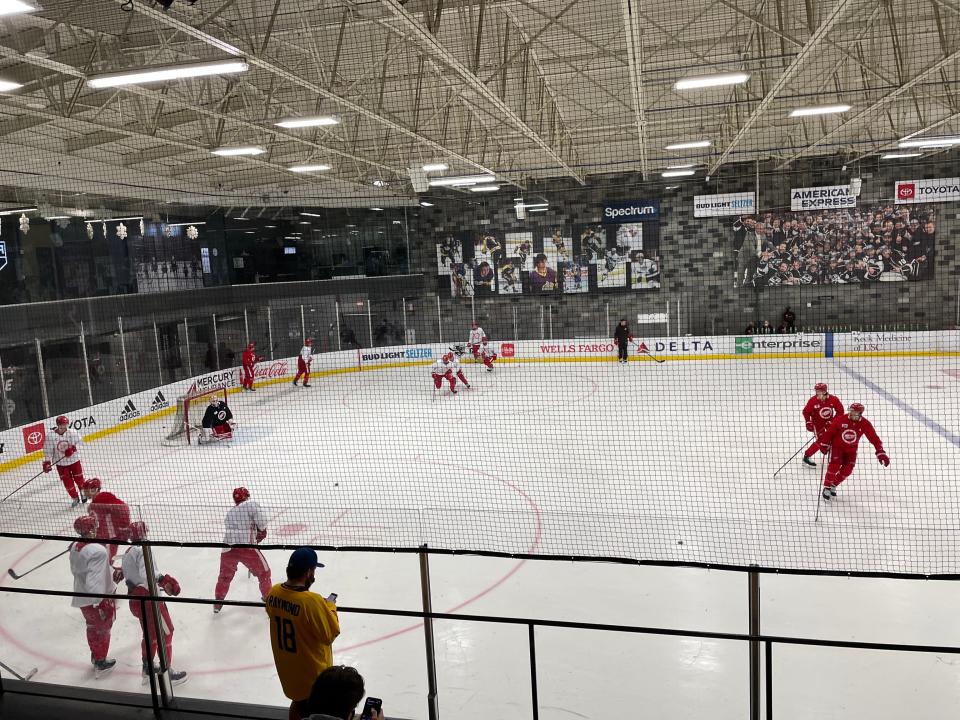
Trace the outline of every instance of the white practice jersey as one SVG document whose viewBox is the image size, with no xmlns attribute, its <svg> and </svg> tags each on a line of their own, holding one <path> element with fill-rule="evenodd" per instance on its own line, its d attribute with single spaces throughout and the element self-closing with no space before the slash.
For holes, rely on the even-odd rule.
<svg viewBox="0 0 960 720">
<path fill-rule="evenodd" d="M 495 354 L 493 350 L 488 343 L 483 343 L 480 350 L 483 357 L 491 357 Z"/>
<path fill-rule="evenodd" d="M 305 363 L 310 363 L 312 356 L 312 347 L 310 346 L 304 345 L 300 352 L 300 356 Z"/>
<path fill-rule="evenodd" d="M 149 589 L 146 574 L 143 549 L 141 546 L 130 546 L 122 558 L 122 570 L 125 581 L 135 586 L 139 586 Z"/>
<path fill-rule="evenodd" d="M 81 593 L 95 593 L 103 595 L 113 595 L 116 587 L 112 577 L 112 570 L 105 546 L 95 542 L 78 541 L 72 544 L 69 553 L 71 571 L 74 579 L 74 592 Z M 101 602 L 103 598 L 73 597 L 71 604 L 74 608 L 96 605 Z"/>
<path fill-rule="evenodd" d="M 448 366 L 453 372 L 454 374 L 458 374 L 461 370 L 460 361 L 454 356 L 450 362 Z"/>
<path fill-rule="evenodd" d="M 224 543 L 228 545 L 243 544 L 254 544 L 256 531 L 266 529 L 267 523 L 262 509 L 255 500 L 248 499 L 230 509 L 225 516 L 225 530 Z M 229 548 L 225 548 L 222 552 L 226 552 Z"/>
<path fill-rule="evenodd" d="M 80 460 L 79 448 L 82 444 L 82 438 L 76 430 L 69 428 L 62 435 L 53 430 L 46 435 L 44 446 L 45 458 L 51 462 L 63 466 L 68 466 L 74 464 Z M 69 446 L 76 446 L 78 451 L 68 458 L 63 455 Z"/>
<path fill-rule="evenodd" d="M 477 328 L 473 328 L 470 330 L 468 344 L 473 345 L 479 345 L 485 335 L 485 334 L 482 328 L 478 326 Z"/>
<path fill-rule="evenodd" d="M 452 369 L 452 364 L 445 361 L 441 358 L 438 358 L 431 367 L 431 373 L 435 375 L 440 375 L 442 376 Z"/>
</svg>

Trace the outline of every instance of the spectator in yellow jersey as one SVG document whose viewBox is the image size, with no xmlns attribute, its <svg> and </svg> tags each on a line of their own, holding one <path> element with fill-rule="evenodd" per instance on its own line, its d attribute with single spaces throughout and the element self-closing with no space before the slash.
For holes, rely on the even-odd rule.
<svg viewBox="0 0 960 720">
<path fill-rule="evenodd" d="M 315 580 L 315 569 L 322 566 L 314 549 L 303 547 L 291 553 L 286 572 L 288 581 L 273 586 L 266 598 L 265 607 L 270 620 L 271 645 L 278 675 L 285 695 L 292 701 L 289 714 L 290 720 L 299 720 L 308 716 L 307 708 L 312 686 L 318 677 L 333 661 L 332 644 L 340 632 L 334 594 L 326 598 L 309 591 Z"/>
</svg>

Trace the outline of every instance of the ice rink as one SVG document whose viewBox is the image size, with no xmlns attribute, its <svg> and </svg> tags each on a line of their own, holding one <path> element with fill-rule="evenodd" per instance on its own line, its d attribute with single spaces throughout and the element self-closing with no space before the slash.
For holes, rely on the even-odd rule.
<svg viewBox="0 0 960 720">
<path fill-rule="evenodd" d="M 163 540 L 219 542 L 232 488 L 244 484 L 269 513 L 269 542 L 326 546 L 442 547 L 557 556 L 577 555 L 828 570 L 959 573 L 960 491 L 957 486 L 960 357 L 718 361 L 525 363 L 500 365 L 492 375 L 466 365 L 474 389 L 434 398 L 427 367 L 396 368 L 315 378 L 311 390 L 279 384 L 229 398 L 240 427 L 232 446 L 164 447 L 170 416 L 92 442 L 83 449 L 85 471 L 129 503 Z M 730 632 L 747 632 L 747 577 L 742 573 L 700 569 L 433 555 L 434 610 Z M 553 629 L 537 630 L 541 719 L 617 717 L 741 718 L 747 715 L 747 647 L 742 643 Z M 773 653 L 776 718 L 944 718 L 960 704 L 960 657 L 776 646 Z M 960 587 L 948 581 L 853 579 L 764 574 L 761 579 L 763 633 L 848 640 L 960 645 L 955 615 Z M 181 695 L 284 704 L 270 655 L 268 628 L 262 610 L 173 605 L 175 666 L 192 674 Z M 441 712 L 466 720 L 530 717 L 526 628 L 440 621 L 436 626 Z M 335 661 L 357 665 L 391 717 L 426 718 L 423 634 L 415 621 L 342 612 Z M 0 632 L 4 663 L 39 668 L 35 681 L 92 685 L 81 615 L 64 599 L 2 593 L 14 580 L 0 579 Z M 820 380 L 846 404 L 862 401 L 892 460 L 882 469 L 864 438 L 857 466 L 836 500 L 817 509 L 821 473 L 794 460 L 774 478 L 773 472 L 808 438 L 799 411 Z M 419 571 L 415 555 L 325 551 L 316 590 L 337 593 L 342 606 L 420 609 Z M 74 517 L 59 481 L 47 474 L 0 506 L 0 524 L 25 531 L 68 534 Z M 179 578 L 185 597 L 212 597 L 220 550 L 164 547 L 155 551 L 159 568 Z M 139 629 L 126 607 L 120 607 L 111 650 L 119 669 L 97 685 L 140 692 Z M 27 568 L 66 548 L 64 543 L 0 539 L 0 566 Z M 18 582 L 19 586 L 67 590 L 72 586 L 66 556 Z M 256 583 L 240 570 L 228 598 L 258 600 Z M 0 476 L 3 495 L 40 470 L 32 463 Z M 287 550 L 267 551 L 276 581 L 281 581 Z"/>
</svg>

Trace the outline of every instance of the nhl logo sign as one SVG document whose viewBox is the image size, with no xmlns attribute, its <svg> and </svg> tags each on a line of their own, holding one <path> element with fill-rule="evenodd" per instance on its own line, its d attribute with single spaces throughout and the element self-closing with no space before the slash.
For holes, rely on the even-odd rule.
<svg viewBox="0 0 960 720">
<path fill-rule="evenodd" d="M 6 241 L 0 241 L 0 272 L 7 266 L 8 262 L 8 258 L 6 245 Z"/>
</svg>

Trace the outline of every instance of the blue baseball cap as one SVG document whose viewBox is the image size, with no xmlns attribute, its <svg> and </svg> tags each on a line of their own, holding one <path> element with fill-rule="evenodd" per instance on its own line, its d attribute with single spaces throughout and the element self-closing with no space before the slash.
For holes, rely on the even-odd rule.
<svg viewBox="0 0 960 720">
<path fill-rule="evenodd" d="M 312 548 L 306 547 L 302 547 L 297 549 L 292 553 L 288 562 L 288 569 L 297 572 L 303 572 L 315 568 L 324 568 L 323 564 L 319 562 L 317 554 Z"/>
</svg>

